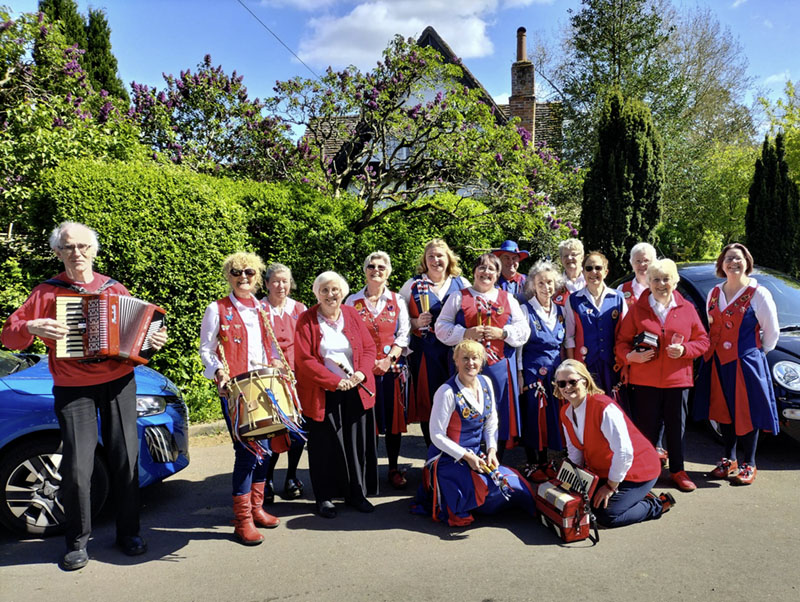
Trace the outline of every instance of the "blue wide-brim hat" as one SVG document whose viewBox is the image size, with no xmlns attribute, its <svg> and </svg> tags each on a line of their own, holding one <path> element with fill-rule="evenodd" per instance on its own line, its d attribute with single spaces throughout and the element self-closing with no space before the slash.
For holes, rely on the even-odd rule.
<svg viewBox="0 0 800 602">
<path fill-rule="evenodd" d="M 529 251 L 521 250 L 516 242 L 511 240 L 505 240 L 498 249 L 493 249 L 492 253 L 498 256 L 504 253 L 512 253 L 520 255 L 520 260 L 523 260 L 530 256 Z"/>
</svg>

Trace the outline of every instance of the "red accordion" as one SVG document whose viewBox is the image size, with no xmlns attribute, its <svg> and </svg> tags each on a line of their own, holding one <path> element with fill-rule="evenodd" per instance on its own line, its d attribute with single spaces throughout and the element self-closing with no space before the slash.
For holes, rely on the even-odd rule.
<svg viewBox="0 0 800 602">
<path fill-rule="evenodd" d="M 568 459 L 564 459 L 555 478 L 539 485 L 536 491 L 535 504 L 544 525 L 553 528 L 557 535 L 565 542 L 580 541 L 590 537 L 590 532 L 594 524 L 590 503 L 598 482 L 598 476 L 584 469 L 578 467 Z M 596 528 L 593 542 L 598 540 Z"/>
<path fill-rule="evenodd" d="M 70 332 L 56 343 L 56 358 L 65 359 L 88 360 L 110 358 L 120 359 L 135 364 L 147 364 L 154 352 L 148 337 L 164 325 L 165 311 L 160 307 L 130 296 L 104 292 L 97 294 L 79 294 L 57 295 L 56 300 L 56 319 L 68 326 Z"/>
</svg>

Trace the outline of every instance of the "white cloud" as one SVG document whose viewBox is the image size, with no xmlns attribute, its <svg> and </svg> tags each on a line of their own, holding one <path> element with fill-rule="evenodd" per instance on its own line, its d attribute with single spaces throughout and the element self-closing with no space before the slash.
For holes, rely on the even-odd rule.
<svg viewBox="0 0 800 602">
<path fill-rule="evenodd" d="M 308 23 L 310 31 L 301 41 L 298 54 L 306 62 L 319 66 L 341 67 L 352 64 L 362 68 L 371 67 L 380 57 L 380 53 L 395 34 L 411 37 L 419 36 L 427 25 L 432 25 L 460 58 L 471 58 L 487 56 L 494 52 L 493 45 L 487 33 L 487 27 L 492 16 L 499 9 L 499 0 L 427 0 L 423 3 L 416 0 L 372 0 L 359 3 L 349 12 L 340 16 L 324 15 L 310 19 Z M 529 2 L 542 0 L 506 0 L 506 2 Z M 310 0 L 290 0 L 297 3 Z"/>
<path fill-rule="evenodd" d="M 791 75 L 789 70 L 785 70 L 783 71 L 766 77 L 763 83 L 766 85 L 771 85 L 780 83 L 784 83 L 790 79 Z"/>
<path fill-rule="evenodd" d="M 734 9 L 737 8 L 741 5 L 746 3 L 748 1 L 746 0 L 734 0 L 733 4 L 730 7 Z"/>
</svg>

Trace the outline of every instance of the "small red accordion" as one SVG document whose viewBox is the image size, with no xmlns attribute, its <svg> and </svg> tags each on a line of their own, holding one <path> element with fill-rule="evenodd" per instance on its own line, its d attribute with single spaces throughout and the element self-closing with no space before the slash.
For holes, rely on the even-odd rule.
<svg viewBox="0 0 800 602">
<path fill-rule="evenodd" d="M 590 532 L 595 523 L 591 510 L 590 502 L 598 482 L 598 476 L 584 469 L 578 467 L 568 459 L 564 459 L 555 478 L 539 485 L 536 491 L 535 504 L 544 525 L 552 528 L 564 542 L 581 541 L 589 537 L 595 542 L 599 539 L 595 528 L 595 538 L 590 537 Z"/>
<path fill-rule="evenodd" d="M 56 343 L 56 358 L 88 361 L 109 358 L 121 359 L 134 364 L 147 364 L 154 352 L 148 337 L 164 325 L 165 311 L 160 307 L 130 296 L 106 292 L 96 294 L 80 294 L 58 295 L 56 299 L 56 319 L 68 326 L 70 332 Z"/>
</svg>

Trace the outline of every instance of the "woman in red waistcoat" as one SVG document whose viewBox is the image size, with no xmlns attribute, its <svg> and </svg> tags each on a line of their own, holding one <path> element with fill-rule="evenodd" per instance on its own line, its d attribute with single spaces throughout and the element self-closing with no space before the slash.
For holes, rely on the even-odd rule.
<svg viewBox="0 0 800 602">
<path fill-rule="evenodd" d="M 730 478 L 735 485 L 751 485 L 757 473 L 755 459 L 759 430 L 779 433 L 778 412 L 766 353 L 775 348 L 781 333 L 775 303 L 770 291 L 749 276 L 753 270 L 753 257 L 744 245 L 732 242 L 723 249 L 716 262 L 716 275 L 727 279 L 709 292 L 706 304 L 710 333 L 710 347 L 705 355 L 696 386 L 694 410 L 696 419 L 710 419 L 718 421 L 722 434 L 725 454 L 711 474 L 717 478 Z"/>
<path fill-rule="evenodd" d="M 555 396 L 570 403 L 562 406 L 560 417 L 570 460 L 600 476 L 600 483 L 591 502 L 599 524 L 611 528 L 658 518 L 675 504 L 675 499 L 667 492 L 656 497 L 650 492 L 660 473 L 661 465 L 654 447 L 638 430 L 615 402 L 598 388 L 585 365 L 577 360 L 567 359 L 555 371 Z"/>
<path fill-rule="evenodd" d="M 693 386 L 693 359 L 701 356 L 709 348 L 709 340 L 704 327 L 693 305 L 685 300 L 675 289 L 679 281 L 676 264 L 669 259 L 653 260 L 647 271 L 649 287 L 630 308 L 620 327 L 615 348 L 618 363 L 627 369 L 633 421 L 653 445 L 657 445 L 662 422 L 664 426 L 671 478 L 681 491 L 689 492 L 697 488 L 684 470 L 684 433 L 689 388 Z M 634 337 L 644 332 L 655 335 L 657 347 L 634 346 Z"/>
<path fill-rule="evenodd" d="M 375 343 L 366 325 L 354 308 L 341 305 L 350 290 L 345 280 L 336 272 L 324 272 L 315 279 L 312 289 L 319 302 L 299 317 L 295 337 L 295 355 L 298 395 L 302 401 L 308 438 L 308 454 L 310 475 L 319 514 L 326 518 L 335 518 L 337 511 L 332 499 L 343 497 L 347 504 L 362 512 L 371 512 L 375 509 L 365 496 L 377 493 L 377 471 L 376 432 L 373 412 L 375 384 L 373 369 L 376 358 Z"/>
<path fill-rule="evenodd" d="M 282 263 L 273 263 L 267 267 L 265 276 L 268 295 L 261 303 L 268 314 L 277 342 L 291 370 L 295 371 L 294 350 L 294 334 L 298 318 L 307 308 L 303 303 L 290 298 L 288 294 L 296 288 L 290 268 Z M 282 498 L 289 500 L 302 497 L 304 484 L 297 476 L 297 470 L 304 446 L 304 439 L 295 433 L 290 433 L 291 445 L 287 453 L 288 461 Z M 275 467 L 280 457 L 280 453 L 274 451 L 268 462 L 267 478 L 265 490 L 265 503 L 270 504 L 274 502 L 273 476 Z"/>
<path fill-rule="evenodd" d="M 404 354 L 409 345 L 410 327 L 408 311 L 404 299 L 397 294 L 388 290 L 386 283 L 392 271 L 390 256 L 382 251 L 376 251 L 367 256 L 364 265 L 366 287 L 346 299 L 345 304 L 356 309 L 370 332 L 377 349 L 376 361 L 372 369 L 376 383 L 375 415 L 378 432 L 384 435 L 388 462 L 388 482 L 396 489 L 404 489 L 407 483 L 404 471 L 400 471 L 398 465 L 402 433 L 406 432 L 406 415 L 409 404 L 409 396 L 413 395 L 409 372 Z"/>
<path fill-rule="evenodd" d="M 202 321 L 200 352 L 205 369 L 205 376 L 216 381 L 221 399 L 222 411 L 232 437 L 235 454 L 232 478 L 235 536 L 246 545 L 255 545 L 263 542 L 263 537 L 254 526 L 277 527 L 279 519 L 265 512 L 262 507 L 268 464 L 248 446 L 235 438 L 229 413 L 226 386 L 231 378 L 271 365 L 278 367 L 281 361 L 273 355 L 271 342 L 261 312 L 261 305 L 255 295 L 261 284 L 261 274 L 264 269 L 263 261 L 257 255 L 250 253 L 236 253 L 224 259 L 222 272 L 232 290 L 228 296 L 211 303 L 206 310 Z"/>
</svg>

